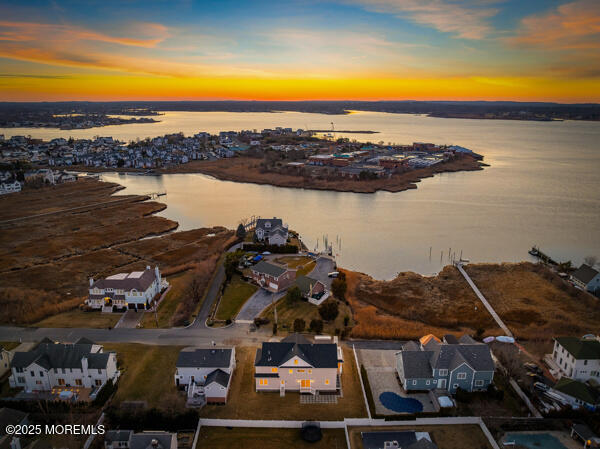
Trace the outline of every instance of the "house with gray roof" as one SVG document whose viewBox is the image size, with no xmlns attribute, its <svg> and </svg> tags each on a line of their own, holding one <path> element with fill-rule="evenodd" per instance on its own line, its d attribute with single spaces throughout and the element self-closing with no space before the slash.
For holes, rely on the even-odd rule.
<svg viewBox="0 0 600 449">
<path fill-rule="evenodd" d="M 458 388 L 471 392 L 486 390 L 493 381 L 495 367 L 489 347 L 482 343 L 471 342 L 472 339 L 459 339 L 459 343 L 449 343 L 432 338 L 425 343 L 409 342 L 403 345 L 402 350 L 397 353 L 397 370 L 401 384 L 406 391 L 442 389 L 454 394 Z"/>
<path fill-rule="evenodd" d="M 559 376 L 565 376 L 582 381 L 594 380 L 600 383 L 600 337 L 591 335 L 580 338 L 576 337 L 556 337 L 552 355 L 552 360 L 557 367 Z"/>
<path fill-rule="evenodd" d="M 286 244 L 288 237 L 288 226 L 283 223 L 282 219 L 274 217 L 271 219 L 257 219 L 254 232 L 255 239 L 260 242 L 265 242 L 271 245 L 282 245 Z"/>
<path fill-rule="evenodd" d="M 104 436 L 104 441 L 105 449 L 178 449 L 177 434 L 173 433 L 154 431 L 135 433 L 131 430 L 108 430 Z"/>
<path fill-rule="evenodd" d="M 38 392 L 47 391 L 57 388 L 89 388 L 97 393 L 109 380 L 116 381 L 120 373 L 117 368 L 116 352 L 103 352 L 103 347 L 86 339 L 81 339 L 72 344 L 56 343 L 45 339 L 38 346 L 27 352 L 15 352 L 11 364 L 11 374 L 9 381 L 11 388 L 22 388 L 27 392 Z"/>
<path fill-rule="evenodd" d="M 368 432 L 361 432 L 362 447 L 365 449 L 438 449 L 438 446 L 432 442 L 429 432 L 401 431 L 370 431 Z"/>
<path fill-rule="evenodd" d="M 89 295 L 86 301 L 87 305 L 94 309 L 101 309 L 104 311 L 113 311 L 127 309 L 148 309 L 151 305 L 154 299 L 164 286 L 158 266 L 153 269 L 148 265 L 144 271 L 137 271 L 129 273 L 119 273 L 108 277 L 104 279 L 96 280 L 90 277 L 89 284 Z"/>
<path fill-rule="evenodd" d="M 578 287 L 584 290 L 588 291 L 592 293 L 600 292 L 600 273 L 594 268 L 586 264 L 582 264 L 570 277 L 572 282 Z"/>
<path fill-rule="evenodd" d="M 341 389 L 340 377 L 343 369 L 343 353 L 337 342 L 331 343 L 323 343 L 311 342 L 304 337 L 293 333 L 279 342 L 263 342 L 262 347 L 257 350 L 255 361 L 255 385 L 256 391 L 273 392 L 279 392 L 282 396 L 289 391 L 314 394 L 321 392 L 335 393 Z"/>
<path fill-rule="evenodd" d="M 176 365 L 175 380 L 177 387 L 186 390 L 189 406 L 201 406 L 207 403 L 226 403 L 232 376 L 236 365 L 234 347 L 187 347 L 180 352 Z"/>
<path fill-rule="evenodd" d="M 285 290 L 293 284 L 296 278 L 296 270 L 289 269 L 285 266 L 268 262 L 263 260 L 251 267 L 251 277 L 258 285 L 266 290 L 273 292 L 279 292 Z"/>
<path fill-rule="evenodd" d="M 587 383 L 571 379 L 563 376 L 555 385 L 552 389 L 553 392 L 559 395 L 569 403 L 574 408 L 584 407 L 592 411 L 600 409 L 600 389 Z"/>
</svg>

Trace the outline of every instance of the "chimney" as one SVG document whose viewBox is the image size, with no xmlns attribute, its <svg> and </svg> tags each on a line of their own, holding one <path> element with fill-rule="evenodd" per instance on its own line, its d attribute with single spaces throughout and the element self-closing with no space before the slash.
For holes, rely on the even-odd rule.
<svg viewBox="0 0 600 449">
<path fill-rule="evenodd" d="M 86 373 L 88 370 L 88 360 L 86 356 L 82 357 L 81 362 L 82 369 L 82 373 Z"/>
<path fill-rule="evenodd" d="M 94 282 L 94 280 L 92 276 L 90 279 L 89 277 L 89 283 L 90 287 L 92 287 Z"/>
</svg>

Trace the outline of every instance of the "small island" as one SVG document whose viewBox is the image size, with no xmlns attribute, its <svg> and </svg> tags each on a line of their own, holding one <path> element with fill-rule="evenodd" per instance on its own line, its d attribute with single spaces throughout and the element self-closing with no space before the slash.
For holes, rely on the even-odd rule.
<svg viewBox="0 0 600 449">
<path fill-rule="evenodd" d="M 200 132 L 191 137 L 179 133 L 125 143 L 109 137 L 98 137 L 93 140 L 56 138 L 46 142 L 18 135 L 0 141 L 0 150 L 6 150 L 6 154 L 29 154 L 29 159 L 22 160 L 19 169 L 27 171 L 32 168 L 59 168 L 91 172 L 112 171 L 151 175 L 182 173 L 203 173 L 222 180 L 270 185 L 283 187 L 366 193 L 381 191 L 397 192 L 416 188 L 416 183 L 437 173 L 481 170 L 486 164 L 482 163 L 483 156 L 461 146 L 418 142 L 406 145 L 387 143 L 363 143 L 343 137 L 334 140 L 333 136 L 320 137 L 315 131 L 279 127 L 260 131 L 228 131 L 215 134 Z"/>
</svg>

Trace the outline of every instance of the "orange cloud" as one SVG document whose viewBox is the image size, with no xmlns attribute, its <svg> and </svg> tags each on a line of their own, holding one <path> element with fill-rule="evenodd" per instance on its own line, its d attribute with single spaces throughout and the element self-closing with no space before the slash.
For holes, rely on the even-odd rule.
<svg viewBox="0 0 600 449">
<path fill-rule="evenodd" d="M 0 41 L 7 41 L 22 42 L 39 40 L 70 41 L 85 40 L 112 43 L 121 45 L 152 48 L 166 39 L 169 35 L 168 29 L 163 25 L 154 23 L 136 24 L 131 24 L 131 30 L 136 30 L 137 35 L 141 30 L 145 34 L 152 34 L 154 37 L 146 39 L 114 36 L 72 25 L 50 24 L 27 22 L 20 22 L 0 21 Z"/>
<path fill-rule="evenodd" d="M 560 5 L 556 10 L 546 14 L 527 17 L 521 20 L 521 28 L 517 36 L 508 40 L 515 45 L 528 45 L 556 49 L 574 49 L 578 50 L 595 49 L 600 49 L 600 3 L 596 0 L 580 0 Z"/>
</svg>

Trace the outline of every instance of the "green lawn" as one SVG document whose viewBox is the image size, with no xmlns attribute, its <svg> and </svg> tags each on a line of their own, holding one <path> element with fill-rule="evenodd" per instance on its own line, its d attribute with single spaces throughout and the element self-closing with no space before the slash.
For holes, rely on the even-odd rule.
<svg viewBox="0 0 600 449">
<path fill-rule="evenodd" d="M 242 280 L 240 276 L 234 275 L 227 286 L 221 299 L 215 317 L 218 320 L 224 320 L 231 319 L 233 320 L 243 305 L 250 296 L 255 293 L 258 287 Z"/>
<path fill-rule="evenodd" d="M 124 401 L 146 401 L 149 407 L 183 410 L 185 403 L 185 397 L 177 391 L 174 379 L 176 361 L 182 346 L 156 346 L 128 343 L 104 343 L 104 351 L 115 351 L 117 355 L 118 365 L 121 372 L 121 376 L 118 382 L 118 389 L 113 401 L 118 404 Z"/>
<path fill-rule="evenodd" d="M 87 312 L 76 309 L 48 317 L 32 325 L 36 327 L 59 328 L 106 328 L 115 326 L 122 316 L 122 313 L 103 313 L 100 311 L 95 311 Z"/>
</svg>

